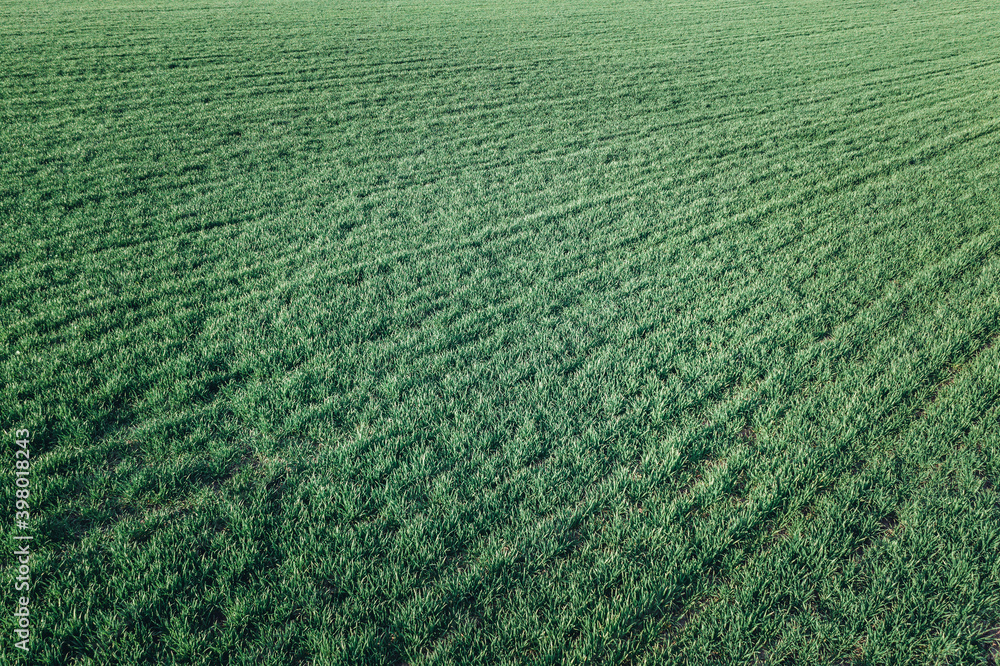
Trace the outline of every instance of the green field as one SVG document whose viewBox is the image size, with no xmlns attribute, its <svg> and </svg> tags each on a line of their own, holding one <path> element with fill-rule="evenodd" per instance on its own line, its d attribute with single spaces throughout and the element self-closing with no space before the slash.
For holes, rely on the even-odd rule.
<svg viewBox="0 0 1000 666">
<path fill-rule="evenodd" d="M 996 0 L 622 0 L 444 1 L 0 0 L 0 402 L 3 569 L 0 664 L 994 664 L 1000 661 L 1000 7 Z M 15 551 L 26 528 L 31 540 L 30 653 L 15 648 Z M 30 430 L 29 527 L 14 527 L 16 430 Z"/>
</svg>

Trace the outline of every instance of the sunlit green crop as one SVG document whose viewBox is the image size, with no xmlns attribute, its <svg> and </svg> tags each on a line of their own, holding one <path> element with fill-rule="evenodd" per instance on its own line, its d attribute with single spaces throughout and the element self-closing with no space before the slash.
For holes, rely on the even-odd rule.
<svg viewBox="0 0 1000 666">
<path fill-rule="evenodd" d="M 992 0 L 769 1 L 397 0 L 0 0 L 0 429 L 4 437 L 0 506 L 14 516 L 14 431 L 32 432 L 33 638 L 29 657 L 14 650 L 11 586 L 0 619 L 3 658 L 31 664 L 986 664 L 1000 660 L 1000 46 L 1000 5 Z"/>
</svg>

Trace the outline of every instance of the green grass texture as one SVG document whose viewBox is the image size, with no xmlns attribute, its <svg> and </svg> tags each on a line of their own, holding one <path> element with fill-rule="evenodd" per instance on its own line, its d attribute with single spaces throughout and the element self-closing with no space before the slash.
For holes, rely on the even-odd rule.
<svg viewBox="0 0 1000 666">
<path fill-rule="evenodd" d="M 996 0 L 529 0 L 105 0 L 0 0 L 0 412 L 4 563 L 0 662 L 43 664 L 994 664 L 1000 657 L 1000 41 Z M 31 430 L 32 652 L 14 650 L 14 440 L 17 429 Z"/>
</svg>

